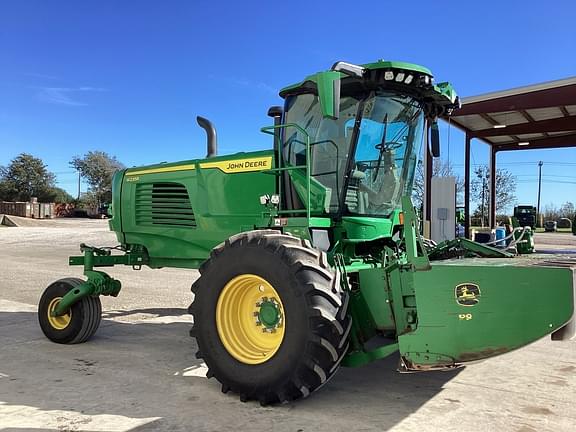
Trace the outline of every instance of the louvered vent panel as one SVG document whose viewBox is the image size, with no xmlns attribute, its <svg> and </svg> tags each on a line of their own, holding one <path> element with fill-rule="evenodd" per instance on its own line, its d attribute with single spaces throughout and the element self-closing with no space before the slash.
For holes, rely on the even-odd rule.
<svg viewBox="0 0 576 432">
<path fill-rule="evenodd" d="M 184 185 L 178 183 L 166 182 L 161 183 L 145 184 L 137 184 L 136 189 L 136 200 L 135 207 L 136 221 L 137 225 L 148 226 L 196 227 L 196 221 L 187 190 Z"/>
</svg>

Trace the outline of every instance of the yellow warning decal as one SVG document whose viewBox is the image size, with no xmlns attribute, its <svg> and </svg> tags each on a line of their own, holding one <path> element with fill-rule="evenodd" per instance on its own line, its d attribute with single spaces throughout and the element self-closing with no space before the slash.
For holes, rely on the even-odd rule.
<svg viewBox="0 0 576 432">
<path fill-rule="evenodd" d="M 166 167 L 154 168 L 140 170 L 132 171 L 127 172 L 127 176 L 141 175 L 146 174 L 151 174 L 169 172 L 189 170 L 195 170 L 195 164 L 188 164 L 186 165 L 182 165 Z"/>
<path fill-rule="evenodd" d="M 216 168 L 225 173 L 230 173 L 249 172 L 267 170 L 272 169 L 272 156 L 267 156 L 265 157 L 261 157 L 245 159 L 208 162 L 204 162 L 200 163 L 200 168 L 205 169 Z M 146 169 L 131 171 L 127 172 L 126 176 L 135 176 L 139 175 L 181 171 L 192 170 L 196 169 L 196 164 L 186 164 L 182 165 Z"/>
</svg>

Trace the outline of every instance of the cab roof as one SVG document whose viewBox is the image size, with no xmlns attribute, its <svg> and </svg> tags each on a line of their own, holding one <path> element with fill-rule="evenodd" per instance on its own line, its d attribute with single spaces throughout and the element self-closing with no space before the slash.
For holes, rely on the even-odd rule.
<svg viewBox="0 0 576 432">
<path fill-rule="evenodd" d="M 418 65 L 405 62 L 391 61 L 387 61 L 380 59 L 375 62 L 359 65 L 362 67 L 369 70 L 388 69 L 398 69 L 427 75 L 433 78 L 432 72 L 428 68 Z M 295 84 L 282 88 L 279 93 L 281 97 L 283 97 L 292 90 L 294 90 L 303 86 L 307 83 L 316 81 L 316 73 L 308 76 L 303 80 Z M 340 77 L 344 78 L 346 75 L 342 72 Z"/>
</svg>

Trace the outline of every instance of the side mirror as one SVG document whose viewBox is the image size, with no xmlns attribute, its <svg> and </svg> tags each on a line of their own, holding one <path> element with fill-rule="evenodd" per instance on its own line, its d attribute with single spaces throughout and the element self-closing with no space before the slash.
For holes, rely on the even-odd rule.
<svg viewBox="0 0 576 432">
<path fill-rule="evenodd" d="M 321 72 L 316 74 L 315 79 L 317 87 L 318 95 L 323 117 L 334 119 L 337 119 L 339 114 L 340 98 L 340 73 L 335 71 L 328 71 L 326 72 Z"/>
<path fill-rule="evenodd" d="M 437 121 L 432 121 L 430 128 L 430 149 L 432 156 L 436 158 L 440 156 L 440 137 L 438 125 Z"/>
<path fill-rule="evenodd" d="M 358 78 L 362 78 L 365 72 L 365 68 L 361 66 L 345 62 L 339 61 L 332 66 L 330 71 L 322 72 L 316 74 L 315 79 L 322 111 L 324 117 L 334 119 L 338 119 L 340 106 L 341 80 L 340 81 L 341 74 Z"/>
</svg>

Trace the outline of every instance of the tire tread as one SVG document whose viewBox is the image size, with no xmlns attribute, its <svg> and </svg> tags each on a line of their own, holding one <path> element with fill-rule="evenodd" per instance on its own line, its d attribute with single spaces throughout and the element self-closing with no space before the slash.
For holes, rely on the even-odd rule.
<svg viewBox="0 0 576 432">
<path fill-rule="evenodd" d="M 283 403 L 293 400 L 306 397 L 329 381 L 337 370 L 348 349 L 348 341 L 352 320 L 347 314 L 349 295 L 340 285 L 340 273 L 330 267 L 325 253 L 312 247 L 309 241 L 273 230 L 258 230 L 236 234 L 217 246 L 211 251 L 209 259 L 204 262 L 200 268 L 200 277 L 192 285 L 192 291 L 196 297 L 203 289 L 203 277 L 227 248 L 250 247 L 260 247 L 279 254 L 290 266 L 307 300 L 311 332 L 311 344 L 302 357 L 305 359 L 302 367 L 296 368 L 293 376 L 281 388 L 277 388 L 258 394 L 247 388 L 235 388 L 233 384 L 226 382 L 226 377 L 218 376 L 217 368 L 209 367 L 209 375 L 221 382 L 223 392 L 231 391 L 239 395 L 242 401 L 254 399 L 265 405 L 272 403 Z M 202 354 L 206 349 L 202 342 L 202 331 L 195 319 L 190 335 L 197 338 L 199 348 L 195 357 L 213 361 Z M 197 302 L 193 301 L 188 310 L 193 316 L 197 315 Z"/>
<path fill-rule="evenodd" d="M 78 303 L 77 313 L 80 312 L 81 326 L 77 333 L 70 336 L 62 337 L 58 337 L 50 335 L 45 332 L 46 336 L 50 338 L 54 342 L 66 344 L 77 344 L 85 342 L 92 337 L 97 330 L 101 322 L 102 310 L 100 299 L 96 296 L 89 296 L 81 299 Z M 45 293 L 53 286 L 58 283 L 66 285 L 73 289 L 86 282 L 78 278 L 70 277 L 61 279 L 55 282 L 48 287 Z"/>
</svg>

